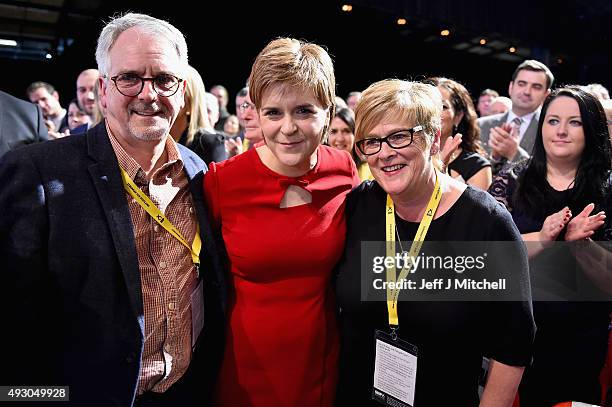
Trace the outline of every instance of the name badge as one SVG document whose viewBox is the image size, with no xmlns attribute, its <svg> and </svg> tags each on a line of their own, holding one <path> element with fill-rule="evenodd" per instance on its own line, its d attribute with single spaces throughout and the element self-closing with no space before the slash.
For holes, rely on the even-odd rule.
<svg viewBox="0 0 612 407">
<path fill-rule="evenodd" d="M 202 281 L 201 278 L 196 288 L 191 295 L 191 306 L 192 328 L 192 350 L 194 349 L 197 342 L 199 336 L 203 328 L 204 324 L 204 307 Z"/>
<path fill-rule="evenodd" d="M 376 350 L 373 386 L 372 399 L 386 406 L 401 407 L 414 407 L 414 400 L 416 379 L 418 350 L 416 346 L 384 332 L 377 330 L 375 333 L 375 344 Z"/>
</svg>

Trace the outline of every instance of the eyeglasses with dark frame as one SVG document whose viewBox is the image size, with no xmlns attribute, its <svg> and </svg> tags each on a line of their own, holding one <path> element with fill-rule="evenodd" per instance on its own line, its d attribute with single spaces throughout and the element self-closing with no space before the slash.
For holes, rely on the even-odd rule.
<svg viewBox="0 0 612 407">
<path fill-rule="evenodd" d="M 117 89 L 122 95 L 130 97 L 138 96 L 144 88 L 145 81 L 151 81 L 155 92 L 160 96 L 165 97 L 173 96 L 178 91 L 180 83 L 184 80 L 170 74 L 161 74 L 154 77 L 147 78 L 131 73 L 124 73 L 110 78 L 114 82 Z"/>
<path fill-rule="evenodd" d="M 363 155 L 368 156 L 376 154 L 381 150 L 383 142 L 388 144 L 391 148 L 396 149 L 406 148 L 412 144 L 414 133 L 424 130 L 420 124 L 412 128 L 399 130 L 383 138 L 368 138 L 361 140 L 356 143 L 357 148 Z"/>
</svg>

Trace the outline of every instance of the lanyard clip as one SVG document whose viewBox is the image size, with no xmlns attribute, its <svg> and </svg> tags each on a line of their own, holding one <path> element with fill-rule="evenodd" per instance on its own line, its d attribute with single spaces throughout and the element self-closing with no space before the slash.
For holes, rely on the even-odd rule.
<svg viewBox="0 0 612 407">
<path fill-rule="evenodd" d="M 199 279 L 200 275 L 200 265 L 198 263 L 194 263 L 195 269 L 196 279 L 200 280 Z"/>
<path fill-rule="evenodd" d="M 394 341 L 398 339 L 397 332 L 398 329 L 399 331 L 399 327 L 398 326 L 390 325 L 391 335 L 390 335 L 392 340 L 394 340 Z"/>
</svg>

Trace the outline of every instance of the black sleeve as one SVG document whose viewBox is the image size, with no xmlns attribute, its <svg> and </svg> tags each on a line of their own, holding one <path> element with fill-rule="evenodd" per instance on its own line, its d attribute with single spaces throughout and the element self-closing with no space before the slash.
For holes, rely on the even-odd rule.
<svg viewBox="0 0 612 407">
<path fill-rule="evenodd" d="M 500 205 L 493 209 L 494 221 L 491 226 L 488 238 L 488 252 L 487 267 L 493 267 L 492 272 L 506 279 L 508 290 L 498 298 L 494 298 L 488 303 L 483 304 L 483 320 L 487 321 L 483 329 L 485 355 L 499 362 L 513 366 L 526 366 L 530 364 L 533 348 L 533 342 L 535 335 L 535 326 L 533 315 L 527 251 L 519 232 L 507 210 Z"/>
<path fill-rule="evenodd" d="M 211 162 L 220 162 L 227 159 L 227 153 L 225 149 L 224 138 L 223 134 L 219 133 L 209 133 L 202 132 L 195 135 L 193 143 L 188 147 L 191 149 L 202 158 L 208 166 Z"/>
<path fill-rule="evenodd" d="M 466 181 L 473 177 L 474 175 L 482 169 L 491 166 L 491 162 L 479 154 L 475 153 L 462 153 L 459 158 L 455 160 L 449 164 L 449 168 L 459 173 Z"/>
<path fill-rule="evenodd" d="M 348 194 L 346 198 L 345 215 L 347 220 L 347 224 L 353 213 L 357 205 L 357 202 L 360 195 L 360 191 L 362 191 L 364 187 L 365 182 L 356 187 Z"/>
<path fill-rule="evenodd" d="M 0 271 L 0 302 L 4 329 L 0 341 L 1 347 L 5 350 L 0 377 L 0 384 L 35 385 L 34 378 L 45 378 L 45 372 L 51 366 L 49 347 L 53 347 L 57 326 L 53 329 L 53 318 L 49 315 L 51 285 L 49 281 L 47 259 L 48 220 L 46 206 L 46 193 L 38 169 L 27 153 L 28 147 L 9 152 L 0 159 L 0 209 L 0 257 L 2 261 Z"/>
</svg>

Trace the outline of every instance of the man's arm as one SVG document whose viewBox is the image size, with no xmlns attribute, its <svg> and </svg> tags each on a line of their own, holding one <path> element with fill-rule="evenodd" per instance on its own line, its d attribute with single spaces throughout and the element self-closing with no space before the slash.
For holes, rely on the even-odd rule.
<svg viewBox="0 0 612 407">
<path fill-rule="evenodd" d="M 530 157 L 530 155 L 524 148 L 519 145 L 517 151 L 512 160 L 512 162 L 517 162 L 521 161 Z"/>
</svg>

